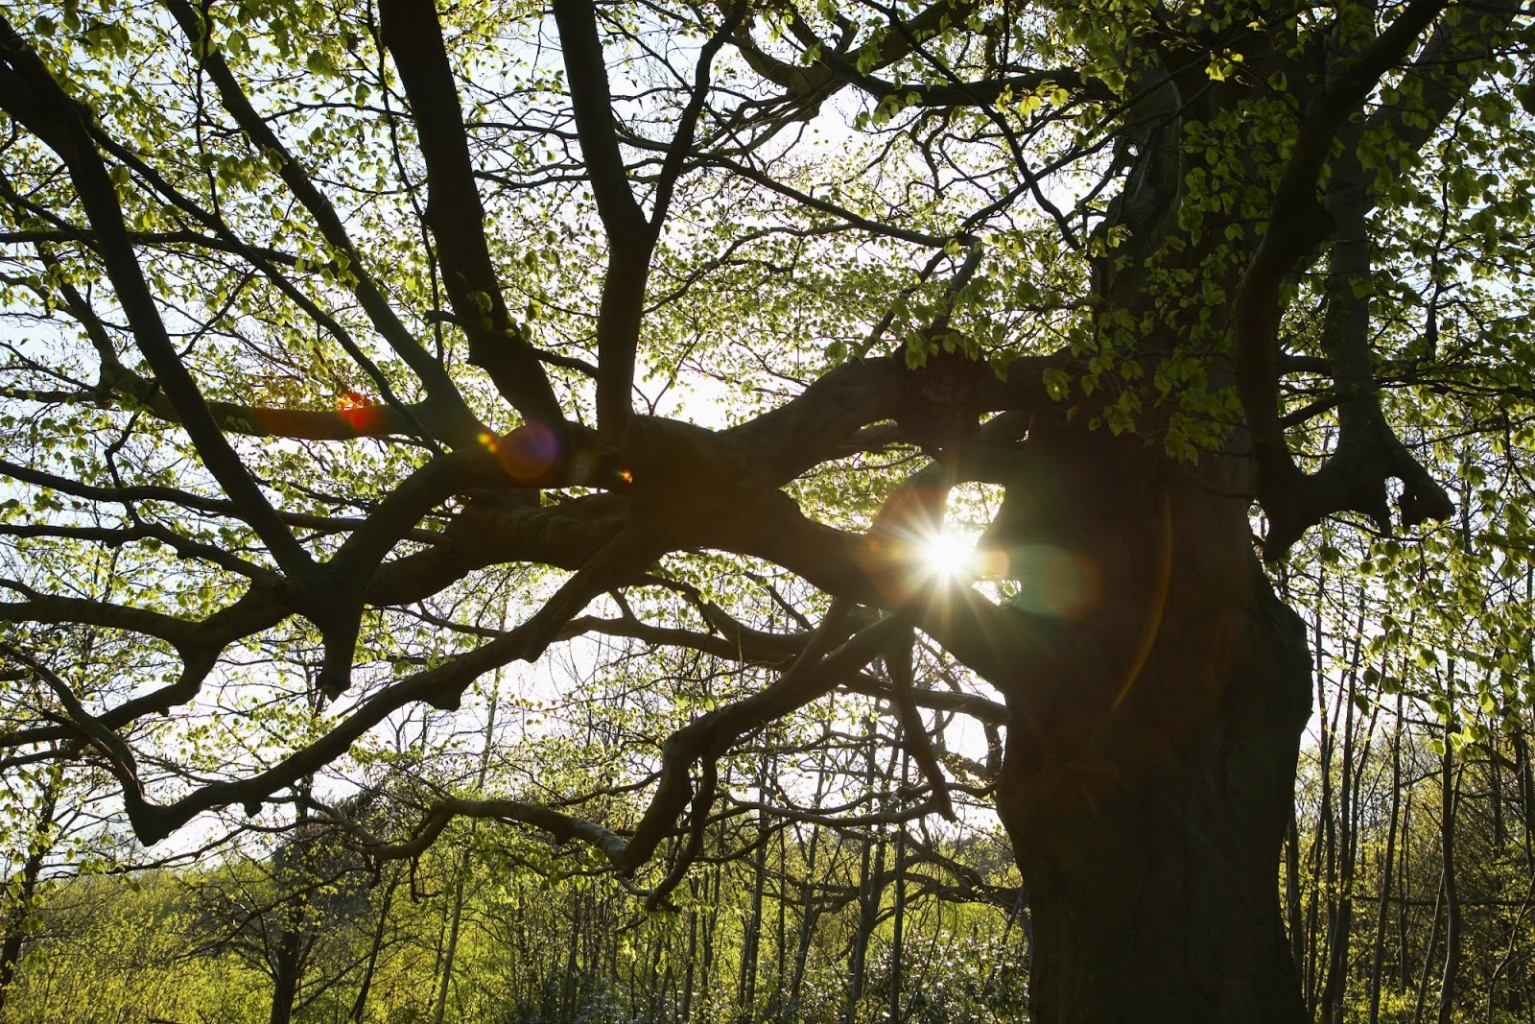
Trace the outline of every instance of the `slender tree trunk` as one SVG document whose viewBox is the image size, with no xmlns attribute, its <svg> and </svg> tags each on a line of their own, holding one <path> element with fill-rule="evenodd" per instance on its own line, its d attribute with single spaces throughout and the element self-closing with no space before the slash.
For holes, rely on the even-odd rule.
<svg viewBox="0 0 1535 1024">
<path fill-rule="evenodd" d="M 812 828 L 805 855 L 805 880 L 802 891 L 801 913 L 792 976 L 790 981 L 786 1019 L 794 1019 L 800 1004 L 802 986 L 819 912 L 816 905 L 816 886 L 815 881 L 820 829 Z"/>
<path fill-rule="evenodd" d="M 882 900 L 886 841 L 882 835 L 866 837 L 861 863 L 859 898 L 859 913 L 849 963 L 849 982 L 845 1020 L 850 1024 L 856 1020 L 857 1006 L 863 996 L 867 972 L 867 955 Z"/>
<path fill-rule="evenodd" d="M 443 1024 L 459 938 L 464 901 L 464 889 L 471 867 L 471 842 L 465 840 L 455 874 L 454 892 L 450 923 L 442 960 L 441 971 L 434 1009 L 433 1024 Z M 483 791 L 488 775 L 489 761 L 492 748 L 498 707 L 501 675 L 498 670 L 494 676 L 489 698 L 477 775 L 477 789 Z M 501 628 L 506 628 L 504 615 Z M 475 830 L 471 824 L 471 840 Z"/>
<path fill-rule="evenodd" d="M 1500 721 L 1489 715 L 1485 724 L 1489 735 L 1494 737 L 1488 760 L 1488 772 L 1490 785 L 1489 800 L 1493 831 L 1494 853 L 1501 858 L 1504 854 L 1508 839 L 1508 831 L 1505 816 L 1505 804 L 1503 772 L 1503 755 L 1498 737 Z"/>
<path fill-rule="evenodd" d="M 1344 723 L 1339 794 L 1336 898 L 1332 911 L 1328 942 L 1328 964 L 1321 1002 L 1323 1024 L 1338 1024 L 1342 1019 L 1348 971 L 1353 919 L 1353 885 L 1355 872 L 1357 777 L 1355 762 L 1356 734 L 1358 730 L 1355 701 L 1359 678 L 1363 623 L 1362 615 L 1355 627 L 1353 656 L 1347 671 L 1346 686 L 1339 689 L 1343 696 Z M 1367 753 L 1369 742 L 1367 737 L 1362 747 Z"/>
<path fill-rule="evenodd" d="M 776 913 L 774 986 L 771 1003 L 774 1015 L 781 1016 L 785 995 L 786 976 L 787 912 L 787 827 L 780 827 L 777 834 L 778 844 L 777 868 L 778 884 L 775 901 Z"/>
<path fill-rule="evenodd" d="M 681 1021 L 688 1022 L 691 1017 L 698 939 L 699 915 L 696 909 L 689 909 L 688 914 L 688 942 L 681 1004 L 679 1017 Z"/>
<path fill-rule="evenodd" d="M 1378 1024 L 1382 979 L 1385 955 L 1385 943 L 1392 884 L 1392 873 L 1395 860 L 1398 819 L 1401 800 L 1401 750 L 1403 697 L 1398 691 L 1396 703 L 1392 750 L 1391 798 L 1387 840 L 1383 859 L 1378 904 L 1376 928 L 1369 985 L 1369 1024 Z"/>
<path fill-rule="evenodd" d="M 902 1018 L 901 1014 L 906 903 L 905 895 L 906 839 L 904 827 L 898 825 L 894 842 L 894 890 L 890 960 L 889 1003 L 889 1019 L 892 1024 L 899 1024 Z M 905 779 L 905 764 L 903 758 L 902 782 L 904 787 Z"/>
<path fill-rule="evenodd" d="M 1527 871 L 1535 875 L 1535 767 L 1532 762 L 1522 717 L 1512 737 L 1515 748 L 1517 768 L 1519 778 L 1523 841 Z"/>
<path fill-rule="evenodd" d="M 434 1003 L 433 1024 L 444 1024 L 447 999 L 451 984 L 460 931 L 464 897 L 465 879 L 470 867 L 470 853 L 467 844 L 461 853 L 455 870 L 453 895 L 446 938 L 441 959 L 441 965 Z"/>
<path fill-rule="evenodd" d="M 764 889 L 766 884 L 767 852 L 769 841 L 767 816 L 765 811 L 758 811 L 756 850 L 753 861 L 753 883 L 751 893 L 750 913 L 745 928 L 738 986 L 738 999 L 741 1021 L 755 1018 L 756 981 L 763 916 Z M 766 780 L 772 771 L 771 762 L 765 759 L 758 782 L 758 798 L 760 803 L 767 803 Z"/>
<path fill-rule="evenodd" d="M 1496 992 L 1498 983 L 1514 962 L 1523 930 L 1522 926 L 1526 915 L 1535 897 L 1535 877 L 1531 877 L 1523 899 L 1508 930 L 1509 938 L 1507 947 L 1503 956 L 1493 970 L 1485 985 L 1485 1013 L 1484 1018 L 1487 1024 L 1495 1024 Z M 1511 993 L 1517 1000 L 1517 992 Z"/>
<path fill-rule="evenodd" d="M 1320 734 L 1318 752 L 1321 793 L 1315 834 L 1312 839 L 1310 891 L 1307 909 L 1305 955 L 1301 980 L 1308 1019 L 1317 1017 L 1321 996 L 1321 972 L 1318 963 L 1323 947 L 1321 921 L 1324 903 L 1329 926 L 1334 915 L 1334 877 L 1336 861 L 1336 833 L 1332 768 L 1338 716 L 1342 709 L 1343 694 L 1340 687 L 1330 714 L 1326 712 L 1326 677 L 1322 667 L 1326 640 L 1324 602 L 1326 573 L 1324 565 L 1319 568 L 1316 586 L 1317 605 L 1313 612 L 1313 672 L 1316 705 L 1324 711 L 1319 717 Z"/>
<path fill-rule="evenodd" d="M 566 963 L 561 985 L 559 1004 L 560 1020 L 565 1021 L 573 1020 L 575 1014 L 575 1008 L 579 992 L 578 978 L 580 969 L 579 954 L 583 921 L 581 910 L 581 894 L 573 892 L 570 899 L 570 930 L 566 953 Z"/>
<path fill-rule="evenodd" d="M 1438 1013 L 1438 1024 L 1450 1024 L 1455 1001 L 1461 954 L 1462 915 L 1456 880 L 1455 814 L 1458 801 L 1452 735 L 1454 723 L 1446 723 L 1442 764 L 1442 821 L 1441 832 L 1446 916 L 1445 945 L 1446 955 L 1442 977 Z M 1452 663 L 1449 676 L 1454 679 L 1454 667 Z"/>
<path fill-rule="evenodd" d="M 280 932 L 270 960 L 274 985 L 269 1024 L 289 1024 L 303 975 L 306 947 L 305 933 L 312 925 L 307 898 L 301 893 L 290 898 L 290 902 L 280 908 L 276 916 Z M 313 776 L 308 776 L 302 781 L 295 820 L 296 838 L 293 844 L 293 864 L 301 866 L 300 871 L 307 869 L 309 861 L 306 849 L 311 841 L 304 833 L 309 814 L 307 798 L 312 790 Z M 301 877 L 296 880 L 301 886 L 309 880 Z"/>
<path fill-rule="evenodd" d="M 1438 947 L 1440 914 L 1443 904 L 1445 889 L 1445 880 L 1442 871 L 1430 923 L 1430 931 L 1427 948 L 1424 955 L 1423 968 L 1421 972 L 1413 1020 L 1413 1024 L 1420 1024 L 1426 1004 L 1427 994 L 1435 956 Z"/>
<path fill-rule="evenodd" d="M 599 911 L 594 917 L 594 930 L 598 939 L 600 952 L 602 940 L 606 939 L 609 970 L 608 976 L 609 992 L 618 993 L 622 960 L 620 956 L 620 936 L 614 920 L 614 914 L 610 903 L 605 897 L 599 905 Z M 629 990 L 633 991 L 633 971 L 631 967 Z M 633 1005 L 631 997 L 631 1014 Z M 600 994 L 600 988 L 595 991 Z"/>
<path fill-rule="evenodd" d="M 859 912 L 849 960 L 849 983 L 845 1013 L 846 1024 L 855 1024 L 858 1004 L 862 998 L 866 975 L 868 946 L 875 927 L 882 898 L 885 845 L 885 836 L 881 833 L 864 835 L 861 855 L 858 896 Z M 871 793 L 879 776 L 874 748 L 874 721 L 871 717 L 866 734 L 866 787 Z"/>
<path fill-rule="evenodd" d="M 365 1010 L 388 922 L 394 893 L 399 883 L 402 869 L 397 866 L 390 875 L 384 894 L 377 921 L 372 938 L 362 980 L 350 1014 L 350 1019 L 358 1024 L 363 1021 Z"/>
<path fill-rule="evenodd" d="M 298 927 L 285 927 L 275 950 L 273 980 L 273 995 L 269 1020 L 271 1024 L 290 1024 L 301 978 L 301 937 Z"/>
<path fill-rule="evenodd" d="M 1409 945 L 1410 911 L 1406 898 L 1399 901 L 1397 917 L 1398 966 L 1397 970 L 1398 990 L 1405 993 L 1410 983 L 1409 970 L 1411 962 Z M 1411 817 L 1413 806 L 1413 792 L 1409 789 L 1404 795 L 1401 833 L 1404 839 L 1400 847 L 1400 860 L 1397 875 L 1401 882 L 1401 888 L 1404 898 L 1408 893 L 1412 877 L 1410 871 L 1412 843 L 1406 838 L 1412 836 Z"/>
<path fill-rule="evenodd" d="M 802 986 L 809 952 L 819 914 L 815 901 L 818 850 L 821 831 L 820 827 L 812 827 L 805 855 L 805 879 L 802 891 L 802 903 L 797 946 L 785 1017 L 786 1024 L 795 1020 L 799 1010 Z M 823 802 L 827 775 L 824 759 L 819 766 L 813 809 L 819 813 Z M 831 722 L 829 718 L 823 725 L 822 742 L 829 741 L 831 733 Z"/>
<path fill-rule="evenodd" d="M 712 892 L 708 900 L 709 911 L 705 918 L 702 942 L 703 948 L 701 970 L 701 988 L 706 998 L 706 1002 L 713 1002 L 707 998 L 712 991 L 721 888 L 722 865 L 716 864 L 712 876 Z M 706 884 L 706 890 L 710 887 Z"/>
<path fill-rule="evenodd" d="M 659 983 L 654 989 L 650 1005 L 650 1020 L 657 1021 L 664 1020 L 663 1007 L 673 1007 L 673 1016 L 677 1005 L 676 980 L 670 938 L 667 941 L 658 945 L 658 951 L 663 950 L 666 956 L 666 965 Z"/>
<path fill-rule="evenodd" d="M 35 897 L 42 867 L 52 847 L 52 829 L 56 807 L 56 792 L 52 786 L 46 789 L 36 818 L 35 835 L 20 875 L 19 884 L 13 894 L 13 903 L 6 915 L 5 933 L 0 943 L 0 1011 L 2 1013 L 21 958 L 26 938 L 29 932 L 28 923 L 31 903 Z"/>
</svg>

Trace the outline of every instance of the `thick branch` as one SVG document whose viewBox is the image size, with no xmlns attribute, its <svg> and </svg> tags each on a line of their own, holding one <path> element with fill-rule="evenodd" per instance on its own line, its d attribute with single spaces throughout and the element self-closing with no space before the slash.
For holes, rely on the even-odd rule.
<svg viewBox="0 0 1535 1024">
<path fill-rule="evenodd" d="M 590 633 L 619 638 L 635 639 L 650 645 L 682 647 L 730 661 L 761 664 L 780 664 L 795 657 L 803 650 L 807 638 L 803 633 L 777 634 L 743 628 L 733 637 L 678 628 L 656 626 L 631 617 L 614 620 L 588 616 L 573 619 L 559 637 L 565 639 Z"/>
<path fill-rule="evenodd" d="M 1237 349 L 1237 388 L 1246 416 L 1255 464 L 1257 496 L 1272 524 L 1264 555 L 1280 558 L 1303 532 L 1330 513 L 1366 504 L 1360 511 L 1378 513 L 1374 500 L 1360 502 L 1349 473 L 1307 476 L 1293 461 L 1280 420 L 1277 370 L 1280 291 L 1293 268 L 1335 227 L 1317 200 L 1317 182 L 1339 128 L 1389 69 L 1401 61 L 1419 36 L 1443 10 L 1446 0 L 1412 0 L 1402 14 L 1325 90 L 1319 94 L 1304 114 L 1291 156 L 1278 185 L 1268 221 L 1269 228 L 1239 283 L 1234 319 Z M 1450 514 L 1449 500 L 1440 488 L 1436 499 L 1430 492 L 1407 513 L 1414 519 L 1441 518 Z M 1412 478 L 1409 486 L 1417 486 L 1417 475 L 1402 467 Z"/>
<path fill-rule="evenodd" d="M 375 846 L 368 851 L 379 859 L 415 858 L 425 852 L 455 817 L 495 820 L 529 825 L 549 833 L 560 843 L 578 840 L 594 846 L 617 866 L 622 862 L 626 844 L 621 836 L 593 823 L 541 806 L 508 799 L 473 800 L 460 798 L 448 798 L 435 803 L 410 840 L 404 843 Z"/>
<path fill-rule="evenodd" d="M 30 670 L 34 677 L 45 684 L 55 695 L 64 708 L 68 725 L 103 755 L 112 774 L 120 783 L 130 820 L 138 820 L 147 806 L 137 775 L 138 765 L 132 750 L 122 738 L 86 710 L 70 686 L 47 666 L 8 644 L 0 644 L 0 652 Z"/>
<path fill-rule="evenodd" d="M 1006 706 L 976 694 L 914 686 L 912 690 L 913 698 L 917 706 L 937 711 L 958 712 L 982 722 L 1000 726 L 1008 725 L 1011 719 Z M 883 685 L 871 675 L 860 674 L 845 682 L 841 688 L 849 692 L 894 701 L 895 697 L 892 687 Z"/>
<path fill-rule="evenodd" d="M 431 0 L 381 0 L 382 36 L 394 60 L 409 99 L 426 168 L 429 197 L 425 217 L 437 241 L 449 298 L 470 342 L 470 362 L 485 369 L 504 398 L 528 420 L 541 423 L 562 436 L 565 421 L 552 387 L 522 327 L 510 319 L 485 235 L 485 214 L 474 179 L 467 135 L 439 20 Z"/>
<path fill-rule="evenodd" d="M 1389 130 L 1391 139 L 1404 144 L 1401 153 L 1417 154 L 1452 111 L 1469 95 L 1498 39 L 1506 36 L 1525 7 L 1523 0 L 1480 0 L 1473 4 L 1462 4 L 1464 14 L 1455 25 L 1441 19 L 1428 41 L 1407 68 L 1407 74 L 1421 83 L 1418 90 L 1404 89 L 1396 103 L 1382 105 L 1370 115 L 1365 124 L 1366 136 Z M 1395 147 L 1388 147 L 1384 163 L 1365 171 L 1364 182 L 1367 189 L 1374 190 L 1379 176 L 1400 173 L 1404 168 L 1394 160 Z"/>
<path fill-rule="evenodd" d="M 277 436 L 300 440 L 340 440 L 416 433 L 419 407 L 363 404 L 340 410 L 307 410 L 257 406 L 214 400 L 206 403 L 211 415 L 226 432 L 254 436 Z M 85 331 L 100 360 L 100 389 L 125 396 L 131 403 L 168 422 L 180 423 L 180 413 L 157 383 L 131 370 L 119 360 L 105 325 L 78 289 L 64 277 L 54 286 L 65 307 Z M 46 266 L 58 266 L 58 260 L 42 246 L 38 247 Z"/>
<path fill-rule="evenodd" d="M 553 6 L 570 87 L 573 112 L 589 179 L 608 241 L 608 262 L 603 284 L 597 329 L 598 355 L 597 406 L 599 447 L 616 450 L 624 438 L 632 411 L 632 390 L 635 360 L 651 257 L 682 158 L 680 150 L 669 151 L 661 176 L 655 220 L 647 221 L 632 191 L 619 147 L 602 45 L 597 29 L 595 8 L 589 0 L 556 0 Z M 706 88 L 709 67 L 718 44 L 703 52 L 698 69 Z M 681 124 L 674 146 L 693 131 L 697 110 Z"/>
<path fill-rule="evenodd" d="M 130 807 L 135 834 L 148 846 L 160 841 L 202 812 L 240 803 L 251 814 L 273 793 L 288 787 L 342 756 L 369 731 L 402 707 L 423 702 L 445 709 L 456 709 L 464 691 L 480 676 L 515 660 L 531 661 L 539 657 L 568 621 L 592 599 L 657 556 L 656 537 L 641 528 L 622 532 L 559 589 L 537 613 L 502 637 L 445 663 L 393 683 L 360 704 L 323 736 L 264 771 L 238 780 L 206 784 L 170 804 Z"/>
<path fill-rule="evenodd" d="M 434 458 L 397 485 L 354 531 L 325 566 L 329 587 L 321 600 L 306 602 L 301 610 L 322 629 L 325 651 L 317 686 L 321 692 L 332 698 L 347 690 L 368 584 L 382 559 L 423 517 L 453 494 L 462 492 L 474 484 L 495 485 L 503 476 L 494 458 L 481 448 L 474 447 Z"/>
<path fill-rule="evenodd" d="M 932 786 L 934 805 L 947 820 L 954 821 L 956 817 L 945 779 L 919 711 L 914 692 L 912 659 L 915 633 L 908 627 L 906 634 L 895 642 L 885 656 L 885 661 L 891 680 L 895 706 L 907 746 L 922 773 Z"/>
<path fill-rule="evenodd" d="M 789 713 L 832 691 L 847 674 L 854 673 L 878 655 L 907 627 L 897 617 L 885 617 L 864 628 L 830 654 L 824 651 L 846 634 L 850 603 L 837 601 L 795 664 L 767 689 L 700 717 L 672 734 L 663 745 L 661 781 L 625 853 L 623 869 L 631 872 L 651 856 L 659 842 L 669 833 L 692 794 L 688 776 L 691 765 L 700 760 L 720 758 L 741 735 Z"/>
</svg>

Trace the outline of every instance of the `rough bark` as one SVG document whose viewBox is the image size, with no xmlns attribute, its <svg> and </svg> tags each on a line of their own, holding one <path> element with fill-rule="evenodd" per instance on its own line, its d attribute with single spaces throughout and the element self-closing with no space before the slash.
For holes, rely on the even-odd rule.
<svg viewBox="0 0 1535 1024">
<path fill-rule="evenodd" d="M 1070 808 L 1037 806 L 1058 803 L 1056 791 L 1039 800 L 1035 789 L 1054 786 L 1039 769 L 1009 771 L 1001 805 L 1030 892 L 1037 944 L 1033 985 L 1034 1019 L 1044 1024 L 1097 1021 L 1301 1021 L 1303 1012 L 1281 918 L 1274 872 L 1289 811 L 1298 738 L 1306 717 L 1304 656 L 1298 653 L 1293 616 L 1270 595 L 1254 569 L 1250 648 L 1231 670 L 1223 700 L 1168 758 L 1104 799 Z"/>
<path fill-rule="evenodd" d="M 1036 504 L 1030 520 L 1045 529 L 1000 538 L 1000 545 L 1053 544 L 1090 569 L 1098 583 L 1095 601 L 1071 617 L 1019 616 L 1016 635 L 1009 637 L 1020 677 L 1000 681 L 1015 716 L 996 800 L 1030 892 L 1035 934 L 1032 1019 L 1043 1024 L 1119 1021 L 1158 1022 L 1246 1021 L 1297 1024 L 1304 1014 L 1282 920 L 1276 874 L 1281 844 L 1292 815 L 1292 789 L 1300 736 L 1310 712 L 1309 665 L 1301 620 L 1277 599 L 1254 556 L 1242 501 L 1218 483 L 1214 468 L 1174 465 L 1138 441 L 1064 431 L 1056 438 L 1041 434 L 1039 468 L 1028 482 Z"/>
</svg>

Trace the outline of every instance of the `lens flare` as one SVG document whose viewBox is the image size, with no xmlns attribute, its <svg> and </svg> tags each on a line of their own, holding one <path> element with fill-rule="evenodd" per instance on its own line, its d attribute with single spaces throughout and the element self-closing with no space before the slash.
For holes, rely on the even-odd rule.
<svg viewBox="0 0 1535 1024">
<path fill-rule="evenodd" d="M 560 455 L 559 440 L 549 428 L 535 422 L 529 422 L 500 438 L 493 451 L 504 470 L 517 481 L 526 483 L 535 481 L 551 471 L 558 462 Z"/>
<path fill-rule="evenodd" d="M 338 397 L 336 404 L 336 413 L 357 435 L 368 435 L 381 432 L 387 418 L 385 410 L 363 394 L 354 390 L 348 390 Z"/>
<path fill-rule="evenodd" d="M 1001 567 L 998 578 L 1012 581 L 1012 595 L 1006 602 L 1015 609 L 1062 619 L 1080 619 L 1099 605 L 1102 594 L 1101 574 L 1093 562 L 1083 554 L 1050 544 L 1024 544 L 996 553 L 993 557 Z"/>
</svg>

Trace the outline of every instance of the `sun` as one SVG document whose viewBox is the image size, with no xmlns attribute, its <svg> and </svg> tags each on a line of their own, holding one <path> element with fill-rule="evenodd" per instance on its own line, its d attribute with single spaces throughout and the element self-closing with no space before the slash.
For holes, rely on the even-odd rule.
<svg viewBox="0 0 1535 1024">
<path fill-rule="evenodd" d="M 964 536 L 944 530 L 923 540 L 920 549 L 920 559 L 925 569 L 934 576 L 945 579 L 955 579 L 973 575 L 976 558 L 973 542 Z"/>
</svg>

